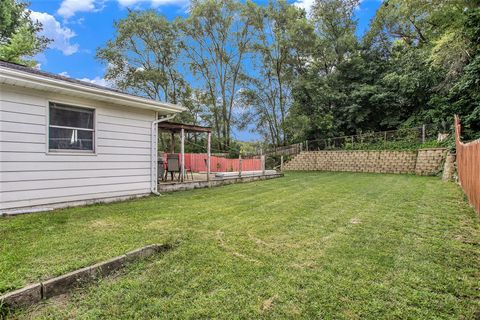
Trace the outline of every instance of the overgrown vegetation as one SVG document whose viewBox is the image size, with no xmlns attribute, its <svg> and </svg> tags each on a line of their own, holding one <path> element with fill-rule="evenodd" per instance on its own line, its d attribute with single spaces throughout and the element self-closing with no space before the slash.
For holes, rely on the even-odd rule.
<svg viewBox="0 0 480 320">
<path fill-rule="evenodd" d="M 449 146 L 448 142 L 438 142 L 433 140 L 423 143 L 419 142 L 407 141 L 392 141 L 373 143 L 357 143 L 355 144 L 347 143 L 344 148 L 346 150 L 412 150 L 412 151 L 425 148 L 445 148 Z"/>
<path fill-rule="evenodd" d="M 364 37 L 360 39 L 355 37 L 356 27 L 354 8 L 359 2 L 346 0 L 317 0 L 312 16 L 312 21 L 316 27 L 318 37 L 317 54 L 305 72 L 299 75 L 293 90 L 294 102 L 290 112 L 289 122 L 292 135 L 304 140 L 309 140 L 355 134 L 368 131 L 380 131 L 432 123 L 440 125 L 451 124 L 455 113 L 460 115 L 463 120 L 466 140 L 478 137 L 480 130 L 479 77 L 480 10 L 477 1 L 453 0 L 419 1 L 388 0 L 383 2 Z"/>
<path fill-rule="evenodd" d="M 103 280 L 66 297 L 46 301 L 38 306 L 16 313 L 14 317 L 39 319 L 88 318 L 114 319 L 123 318 L 257 318 L 392 319 L 475 319 L 479 313 L 478 285 L 480 252 L 479 217 L 467 203 L 461 190 L 456 184 L 442 182 L 438 178 L 401 175 L 334 173 L 289 173 L 285 178 L 253 183 L 184 192 L 126 202 L 67 209 L 0 220 L 0 293 L 26 284 L 100 261 L 150 243 L 173 243 L 174 249 L 151 260 L 130 265 L 118 276 Z"/>
</svg>

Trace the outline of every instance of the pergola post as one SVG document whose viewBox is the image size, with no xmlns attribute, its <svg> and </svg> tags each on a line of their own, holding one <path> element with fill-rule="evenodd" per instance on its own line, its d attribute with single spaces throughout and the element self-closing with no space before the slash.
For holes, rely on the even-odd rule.
<svg viewBox="0 0 480 320">
<path fill-rule="evenodd" d="M 207 180 L 210 181 L 211 165 L 211 128 L 179 123 L 167 122 L 165 121 L 158 124 L 160 130 L 167 131 L 171 133 L 171 153 L 175 153 L 175 135 L 180 134 L 180 141 L 179 164 L 179 168 L 174 164 L 175 172 L 179 171 L 179 179 L 183 182 L 185 181 L 187 176 L 185 158 L 185 144 L 186 134 L 193 132 L 199 132 L 208 134 L 208 158 Z M 171 172 L 173 177 L 173 172 L 167 168 L 167 172 Z M 194 178 L 192 172 L 192 181 Z M 193 166 L 189 169 L 193 170 Z"/>
<path fill-rule="evenodd" d="M 171 135 L 171 153 L 175 153 L 175 134 L 172 130 Z"/>
<path fill-rule="evenodd" d="M 183 127 L 181 130 L 181 179 L 182 183 L 184 181 L 185 173 L 185 152 L 184 148 L 185 138 L 185 132 Z"/>
<path fill-rule="evenodd" d="M 207 139 L 207 181 L 210 181 L 211 167 L 211 132 L 208 132 Z"/>
</svg>

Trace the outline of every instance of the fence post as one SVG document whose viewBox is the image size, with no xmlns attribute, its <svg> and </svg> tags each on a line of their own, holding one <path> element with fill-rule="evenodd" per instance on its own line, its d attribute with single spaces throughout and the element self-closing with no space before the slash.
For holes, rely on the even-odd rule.
<svg viewBox="0 0 480 320">
<path fill-rule="evenodd" d="M 242 158 L 240 153 L 239 155 L 239 175 L 240 179 L 242 175 Z"/>
<path fill-rule="evenodd" d="M 284 159 L 283 155 L 281 155 L 280 162 L 280 172 L 283 172 L 283 167 Z"/>
<path fill-rule="evenodd" d="M 306 145 L 306 150 L 308 153 L 309 149 L 308 144 L 308 140 L 305 141 Z"/>
<path fill-rule="evenodd" d="M 208 132 L 207 141 L 207 181 L 210 181 L 211 167 L 211 132 Z"/>
<path fill-rule="evenodd" d="M 181 166 L 180 170 L 181 174 L 181 180 L 183 183 L 185 176 L 185 152 L 184 148 L 185 142 L 185 132 L 183 127 L 181 130 Z"/>
<path fill-rule="evenodd" d="M 261 155 L 261 161 L 262 171 L 262 175 L 265 175 L 265 156 L 263 155 Z"/>
<path fill-rule="evenodd" d="M 423 124 L 422 127 L 422 144 L 425 143 L 425 124 Z"/>
</svg>

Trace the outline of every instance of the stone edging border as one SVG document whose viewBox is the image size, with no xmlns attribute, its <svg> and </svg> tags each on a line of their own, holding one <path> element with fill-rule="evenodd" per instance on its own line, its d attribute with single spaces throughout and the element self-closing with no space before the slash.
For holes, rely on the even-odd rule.
<svg viewBox="0 0 480 320">
<path fill-rule="evenodd" d="M 0 309 L 6 308 L 10 309 L 30 306 L 41 301 L 43 299 L 48 299 L 52 297 L 66 293 L 78 286 L 109 275 L 121 268 L 127 263 L 154 255 L 156 253 L 165 251 L 171 249 L 170 245 L 153 244 L 135 250 L 109 260 L 95 264 L 91 266 L 79 269 L 75 271 L 34 284 L 22 288 L 0 296 Z"/>
</svg>

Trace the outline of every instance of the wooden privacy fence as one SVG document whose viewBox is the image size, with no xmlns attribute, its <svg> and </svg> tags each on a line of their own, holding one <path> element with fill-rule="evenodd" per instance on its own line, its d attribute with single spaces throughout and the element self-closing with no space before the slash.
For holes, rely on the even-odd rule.
<svg viewBox="0 0 480 320">
<path fill-rule="evenodd" d="M 457 169 L 460 183 L 470 202 L 476 209 L 480 215 L 480 139 L 468 143 L 464 143 L 460 141 L 461 126 L 459 117 L 455 115 L 455 137 L 456 147 Z"/>
<path fill-rule="evenodd" d="M 223 157 L 211 156 L 211 172 L 226 172 L 239 171 L 240 162 L 239 159 L 231 159 Z M 193 172 L 207 172 L 206 160 L 207 161 L 207 153 L 185 153 L 185 167 Z M 259 156 L 254 158 L 242 158 L 242 171 L 253 171 L 262 170 L 262 162 Z M 165 160 L 166 158 L 166 154 L 164 154 Z"/>
</svg>

